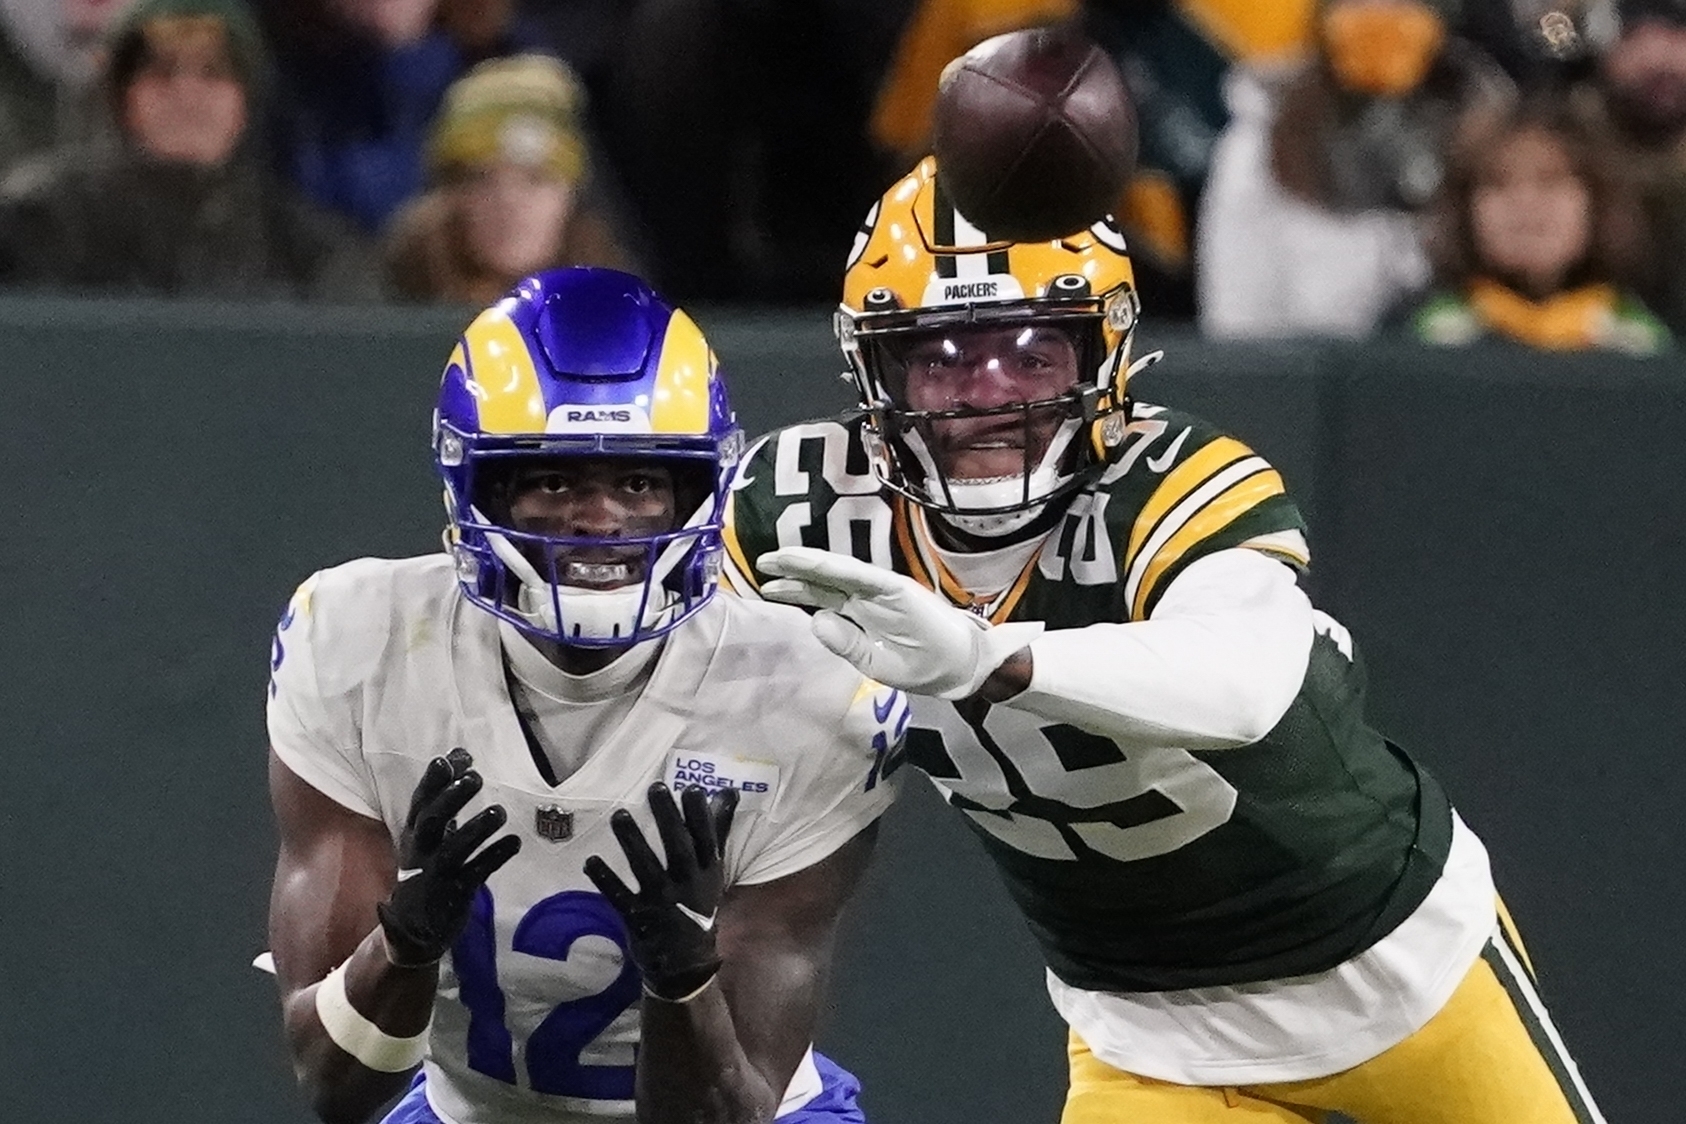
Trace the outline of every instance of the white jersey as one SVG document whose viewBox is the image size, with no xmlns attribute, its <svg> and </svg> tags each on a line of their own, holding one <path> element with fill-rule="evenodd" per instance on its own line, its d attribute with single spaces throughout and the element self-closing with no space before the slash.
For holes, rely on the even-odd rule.
<svg viewBox="0 0 1686 1124">
<path fill-rule="evenodd" d="M 636 884 L 608 824 L 611 812 L 625 808 L 655 840 L 645 792 L 653 781 L 737 788 L 741 798 L 725 854 L 727 885 L 763 883 L 800 871 L 826 857 L 878 817 L 894 798 L 885 767 L 894 762 L 908 710 L 903 696 L 866 678 L 817 644 L 801 610 L 718 596 L 668 636 L 624 719 L 577 769 L 553 787 L 541 776 L 510 698 L 497 620 L 462 597 L 446 555 L 397 560 L 364 559 L 320 572 L 300 587 L 277 632 L 267 714 L 275 754 L 299 777 L 348 809 L 383 821 L 397 842 L 413 791 L 430 760 L 460 745 L 470 751 L 486 785 L 461 816 L 501 803 L 524 846 L 481 890 L 464 934 L 442 966 L 426 1064 L 428 1099 L 447 1124 L 562 1124 L 631 1116 L 641 986 L 617 915 L 581 871 L 587 856 L 601 855 L 630 884 Z M 813 1068 L 805 1063 L 787 1096 L 784 1112 L 813 1090 L 800 1087 Z"/>
</svg>

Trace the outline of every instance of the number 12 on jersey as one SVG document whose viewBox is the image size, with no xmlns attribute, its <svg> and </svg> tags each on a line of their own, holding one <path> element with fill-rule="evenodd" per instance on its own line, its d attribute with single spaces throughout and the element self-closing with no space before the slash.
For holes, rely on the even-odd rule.
<svg viewBox="0 0 1686 1124">
<path fill-rule="evenodd" d="M 586 1064 L 581 1054 L 638 999 L 641 986 L 620 921 L 607 900 L 595 892 L 572 890 L 551 895 L 535 903 L 515 927 L 511 951 L 554 961 L 567 961 L 577 942 L 592 935 L 612 941 L 622 952 L 622 968 L 603 990 L 555 1005 L 528 1037 L 523 1053 L 528 1083 L 535 1092 L 590 1101 L 633 1100 L 635 1065 Z M 453 964 L 460 983 L 460 997 L 469 1014 L 467 1056 L 470 1068 L 508 1084 L 517 1084 L 515 1042 L 506 1020 L 506 997 L 499 980 L 493 901 L 489 888 L 482 886 L 472 905 L 469 923 L 453 949 Z"/>
</svg>

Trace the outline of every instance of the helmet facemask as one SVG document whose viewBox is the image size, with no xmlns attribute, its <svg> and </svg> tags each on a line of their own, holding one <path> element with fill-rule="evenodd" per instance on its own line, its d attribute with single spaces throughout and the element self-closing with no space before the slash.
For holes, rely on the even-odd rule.
<svg viewBox="0 0 1686 1124">
<path fill-rule="evenodd" d="M 1002 310 L 1008 315 L 913 317 L 902 325 L 881 324 L 857 333 L 856 366 L 869 419 L 867 436 L 875 467 L 886 486 L 968 534 L 987 538 L 1013 534 L 1035 522 L 1051 503 L 1083 485 L 1102 466 L 1089 440 L 1097 421 L 1122 409 L 1109 390 L 1113 380 L 1101 369 L 1120 357 L 1109 353 L 1100 329 L 1101 313 L 1090 309 L 1051 312 L 1046 308 Z M 966 353 L 980 347 L 993 354 L 986 360 Z M 1048 381 L 1055 369 L 1069 371 L 1067 378 Z"/>
<path fill-rule="evenodd" d="M 741 438 L 733 438 L 730 449 L 713 448 L 717 443 L 705 438 L 690 441 L 699 448 L 652 450 L 628 449 L 615 455 L 669 466 L 674 478 L 674 519 L 662 530 L 608 537 L 554 534 L 516 528 L 507 493 L 515 472 L 534 459 L 564 455 L 550 442 L 490 443 L 468 439 L 462 490 L 472 501 L 464 505 L 456 487 L 447 490 L 451 545 L 468 599 L 531 636 L 571 647 L 617 648 L 664 635 L 704 605 L 717 587 L 723 546 L 720 538 L 727 484 Z"/>
</svg>

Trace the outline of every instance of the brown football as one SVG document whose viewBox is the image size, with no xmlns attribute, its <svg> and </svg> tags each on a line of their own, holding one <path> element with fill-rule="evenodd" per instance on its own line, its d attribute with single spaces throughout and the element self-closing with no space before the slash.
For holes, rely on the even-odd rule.
<svg viewBox="0 0 1686 1124">
<path fill-rule="evenodd" d="M 991 237 L 1019 241 L 1051 240 L 1085 229 L 1113 210 L 1137 160 L 1138 124 L 1133 102 L 1117 68 L 1105 51 L 1073 25 L 1063 24 L 1022 30 L 990 38 L 949 63 L 940 78 L 931 142 L 940 184 L 961 214 Z"/>
</svg>

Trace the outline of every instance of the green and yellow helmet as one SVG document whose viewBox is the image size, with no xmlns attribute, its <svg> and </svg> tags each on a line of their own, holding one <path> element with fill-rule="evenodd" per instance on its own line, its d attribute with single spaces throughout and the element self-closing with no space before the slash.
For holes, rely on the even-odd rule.
<svg viewBox="0 0 1686 1124">
<path fill-rule="evenodd" d="M 1124 439 L 1131 343 L 1141 307 L 1123 235 L 1110 216 L 1060 239 L 1033 243 L 1000 240 L 970 223 L 947 198 L 935 160 L 928 156 L 871 208 L 851 248 L 835 328 L 868 418 L 868 435 L 876 470 L 888 488 L 966 528 L 990 535 L 1030 522 L 1048 502 L 1082 484 Z M 1017 326 L 1058 328 L 1070 336 L 1078 356 L 1079 381 L 1058 398 L 1016 405 L 1019 413 L 1061 411 L 1060 435 L 1040 464 L 1026 464 L 1019 480 L 963 502 L 924 449 L 920 429 L 940 414 L 908 407 L 898 354 L 908 344 L 937 330 Z"/>
</svg>

